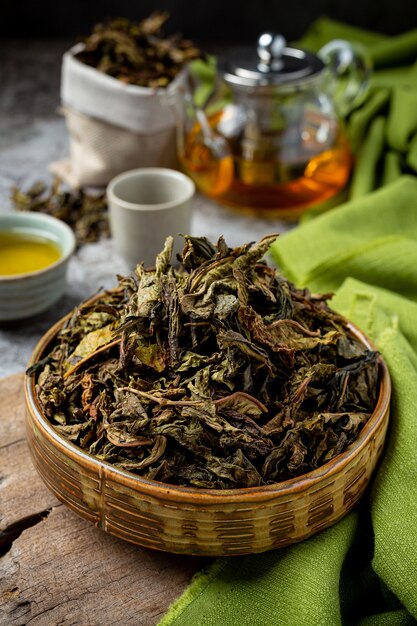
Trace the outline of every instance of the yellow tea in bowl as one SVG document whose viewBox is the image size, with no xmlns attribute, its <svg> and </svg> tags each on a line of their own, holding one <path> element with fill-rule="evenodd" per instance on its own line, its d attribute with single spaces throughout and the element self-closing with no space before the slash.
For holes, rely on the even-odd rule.
<svg viewBox="0 0 417 626">
<path fill-rule="evenodd" d="M 66 274 L 69 261 L 76 248 L 75 235 L 69 226 L 53 216 L 29 211 L 7 212 L 0 213 L 0 323 L 26 319 L 46 310 L 62 296 L 66 287 Z"/>
<path fill-rule="evenodd" d="M 62 255 L 60 248 L 55 242 L 47 237 L 27 231 L 7 230 L 0 230 L 0 276 L 7 276 L 23 274 L 43 269 L 55 263 Z"/>
</svg>

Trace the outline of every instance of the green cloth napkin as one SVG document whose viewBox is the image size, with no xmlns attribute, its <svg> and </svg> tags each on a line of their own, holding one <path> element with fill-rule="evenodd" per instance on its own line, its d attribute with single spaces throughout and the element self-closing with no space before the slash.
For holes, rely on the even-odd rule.
<svg viewBox="0 0 417 626">
<path fill-rule="evenodd" d="M 308 285 L 314 290 L 337 290 L 332 306 L 360 326 L 374 341 L 388 363 L 393 383 L 392 415 L 387 447 L 381 465 L 368 495 L 355 510 L 333 527 L 302 543 L 264 554 L 217 560 L 209 570 L 198 575 L 185 593 L 163 619 L 160 626 L 336 626 L 340 625 L 375 626 L 416 624 L 417 614 L 417 246 L 417 179 L 405 175 L 388 186 L 333 210 L 299 227 L 276 241 L 272 253 L 285 274 L 300 286 Z"/>
</svg>

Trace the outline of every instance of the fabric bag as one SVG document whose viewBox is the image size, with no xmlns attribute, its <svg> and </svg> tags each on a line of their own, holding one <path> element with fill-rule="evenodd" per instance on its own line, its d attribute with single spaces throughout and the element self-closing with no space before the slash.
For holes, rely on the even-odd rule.
<svg viewBox="0 0 417 626">
<path fill-rule="evenodd" d="M 65 117 L 69 134 L 70 158 L 50 164 L 50 170 L 72 186 L 104 186 L 116 175 L 124 171 L 140 167 L 156 166 L 177 168 L 175 115 L 168 105 L 166 96 L 181 84 L 181 75 L 176 78 L 167 89 L 156 89 L 127 84 L 79 61 L 76 56 L 83 48 L 84 44 L 78 44 L 63 55 L 61 82 L 61 93 L 62 111 Z"/>
</svg>

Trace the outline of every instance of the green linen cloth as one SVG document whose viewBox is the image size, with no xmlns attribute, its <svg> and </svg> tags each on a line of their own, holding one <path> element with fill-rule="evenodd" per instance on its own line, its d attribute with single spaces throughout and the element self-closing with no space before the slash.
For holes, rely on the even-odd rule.
<svg viewBox="0 0 417 626">
<path fill-rule="evenodd" d="M 387 361 L 393 382 L 392 414 L 387 447 L 380 467 L 368 495 L 355 510 L 333 527 L 302 543 L 264 554 L 217 560 L 208 571 L 198 575 L 185 593 L 162 620 L 160 626 L 386 626 L 415 624 L 417 616 L 417 267 L 417 178 L 403 176 L 389 185 L 362 198 L 345 204 L 302 225 L 276 241 L 272 253 L 285 274 L 298 285 L 321 291 L 337 290 L 332 306 L 353 321 L 371 337 Z"/>
</svg>

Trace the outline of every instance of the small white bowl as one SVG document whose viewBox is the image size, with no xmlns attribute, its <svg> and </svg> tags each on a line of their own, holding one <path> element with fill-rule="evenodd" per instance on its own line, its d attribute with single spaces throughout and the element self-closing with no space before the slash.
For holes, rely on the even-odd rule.
<svg viewBox="0 0 417 626">
<path fill-rule="evenodd" d="M 66 285 L 66 274 L 68 262 L 76 247 L 75 237 L 71 229 L 63 222 L 51 216 L 39 213 L 25 212 L 0 214 L 0 231 L 29 232 L 50 239 L 59 247 L 61 254 L 57 261 L 41 270 L 13 275 L 0 275 L 0 321 L 8 321 L 24 319 L 48 309 L 64 293 Z"/>
</svg>

